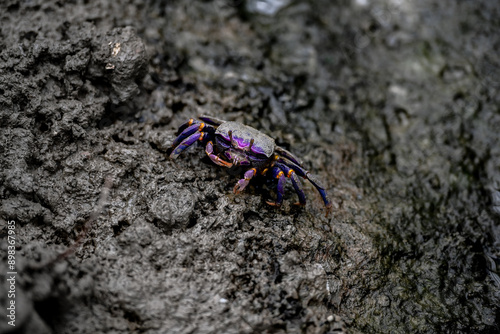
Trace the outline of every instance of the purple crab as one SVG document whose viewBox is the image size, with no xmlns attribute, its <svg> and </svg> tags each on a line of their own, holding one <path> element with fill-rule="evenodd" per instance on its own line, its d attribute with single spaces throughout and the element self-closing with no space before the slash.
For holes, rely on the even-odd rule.
<svg viewBox="0 0 500 334">
<path fill-rule="evenodd" d="M 326 207 L 327 214 L 331 211 L 332 205 L 326 193 L 325 188 L 317 179 L 302 167 L 300 160 L 287 150 L 276 145 L 274 139 L 251 127 L 238 122 L 220 120 L 212 117 L 202 116 L 197 120 L 192 118 L 180 126 L 177 133 L 177 137 L 168 151 L 170 158 L 175 159 L 183 151 L 198 141 L 205 147 L 205 151 L 209 158 L 217 165 L 229 168 L 235 168 L 240 167 L 245 168 L 244 178 L 239 180 L 234 187 L 234 193 L 239 193 L 244 190 L 252 178 L 259 174 L 269 178 L 277 179 L 277 200 L 273 202 L 267 201 L 269 205 L 280 206 L 283 200 L 286 178 L 290 179 L 299 199 L 298 205 L 305 206 L 306 198 L 298 175 L 307 180 L 314 185 L 320 194 Z"/>
</svg>

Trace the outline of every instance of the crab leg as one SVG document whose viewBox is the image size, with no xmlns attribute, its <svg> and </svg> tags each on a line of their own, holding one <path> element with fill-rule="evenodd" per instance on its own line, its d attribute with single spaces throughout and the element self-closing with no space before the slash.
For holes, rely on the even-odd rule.
<svg viewBox="0 0 500 334">
<path fill-rule="evenodd" d="M 332 205 L 326 193 L 325 188 L 316 177 L 311 174 L 306 170 L 297 164 L 288 159 L 284 157 L 280 157 L 277 162 L 287 166 L 293 169 L 295 173 L 304 178 L 310 181 L 316 188 L 320 194 L 327 208 L 327 210 L 331 210 Z"/>
<path fill-rule="evenodd" d="M 184 130 L 178 136 L 174 141 L 172 144 L 172 147 L 176 147 L 180 143 L 186 138 L 197 132 L 201 132 L 201 131 L 205 126 L 203 123 L 199 124 L 200 123 L 191 125 Z"/>
<path fill-rule="evenodd" d="M 185 139 L 171 152 L 169 156 L 171 159 L 175 159 L 180 153 L 192 145 L 198 140 L 202 137 L 203 133 L 201 132 L 196 132 Z"/>
<path fill-rule="evenodd" d="M 206 144 L 205 151 L 208 156 L 212 161 L 218 165 L 230 168 L 234 165 L 233 164 L 225 161 L 221 159 L 221 158 L 214 154 L 213 143 L 210 141 Z"/>
<path fill-rule="evenodd" d="M 282 147 L 276 146 L 275 151 L 277 153 L 281 156 L 285 158 L 290 160 L 296 164 L 300 166 L 302 164 L 301 160 L 294 155 L 290 152 Z"/>
<path fill-rule="evenodd" d="M 249 183 L 252 178 L 256 175 L 257 171 L 255 168 L 252 168 L 245 172 L 244 177 L 244 178 L 239 180 L 235 186 L 233 190 L 235 194 L 236 193 L 237 194 L 244 190 L 245 188 Z"/>
<path fill-rule="evenodd" d="M 283 164 L 277 162 L 276 166 L 280 168 L 285 174 L 287 177 L 291 179 L 292 183 L 293 186 L 299 198 L 299 202 L 294 204 L 304 206 L 306 203 L 306 199 L 300 180 L 297 175 L 293 169 Z"/>
<path fill-rule="evenodd" d="M 218 126 L 225 122 L 225 121 L 213 117 L 207 116 L 200 116 L 199 119 L 211 125 Z"/>
<path fill-rule="evenodd" d="M 179 127 L 176 135 L 178 135 L 182 132 L 187 128 L 195 124 L 198 124 L 202 123 L 200 121 L 193 118 L 190 119 Z"/>
<path fill-rule="evenodd" d="M 277 198 L 276 202 L 274 202 L 266 201 L 267 204 L 275 206 L 281 206 L 283 200 L 284 190 L 286 182 L 286 177 L 282 170 L 281 169 L 277 167 L 273 167 L 271 171 L 273 177 L 278 179 L 277 192 Z"/>
</svg>

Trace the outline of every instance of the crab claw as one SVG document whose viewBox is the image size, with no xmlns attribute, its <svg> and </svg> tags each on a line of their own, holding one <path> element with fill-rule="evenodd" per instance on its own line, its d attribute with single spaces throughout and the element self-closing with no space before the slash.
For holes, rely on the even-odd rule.
<svg viewBox="0 0 500 334">
<path fill-rule="evenodd" d="M 254 168 L 252 168 L 244 173 L 244 178 L 239 180 L 235 186 L 233 190 L 233 192 L 237 194 L 244 190 L 247 185 L 249 184 L 250 180 L 254 177 L 257 172 L 258 171 Z"/>
<path fill-rule="evenodd" d="M 242 179 L 238 181 L 234 187 L 233 190 L 234 193 L 237 194 L 243 191 L 248 184 L 249 183 L 248 180 Z"/>
<path fill-rule="evenodd" d="M 214 144 L 210 141 L 209 141 L 206 146 L 205 151 L 209 158 L 215 163 L 220 166 L 230 168 L 234 165 L 231 163 L 226 161 L 221 159 L 221 158 L 214 154 L 213 145 Z"/>
</svg>

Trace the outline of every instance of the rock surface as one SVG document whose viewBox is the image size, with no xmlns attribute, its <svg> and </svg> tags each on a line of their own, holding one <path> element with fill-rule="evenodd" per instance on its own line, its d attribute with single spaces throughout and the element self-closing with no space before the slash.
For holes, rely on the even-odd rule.
<svg viewBox="0 0 500 334">
<path fill-rule="evenodd" d="M 199 2 L 85 1 L 8 1 L 0 3 L 0 249 L 0 274 L 7 274 L 7 220 L 16 222 L 16 328 L 0 321 L 1 333 L 422 333 L 492 333 L 500 331 L 500 144 L 499 4 L 492 1 L 339 1 L 269 1 L 265 8 L 255 0 Z M 204 114 L 245 123 L 275 138 L 277 143 L 299 156 L 326 185 L 334 206 L 333 214 L 325 218 L 321 198 L 310 184 L 304 182 L 308 204 L 302 210 L 291 205 L 297 199 L 290 185 L 282 208 L 278 210 L 265 204 L 276 195 L 270 185 L 255 183 L 237 196 L 231 192 L 239 177 L 211 164 L 201 148 L 193 148 L 172 162 L 165 154 L 179 125 L 189 118 Z M 0 305 L 8 305 L 8 284 L 2 278 Z"/>
</svg>

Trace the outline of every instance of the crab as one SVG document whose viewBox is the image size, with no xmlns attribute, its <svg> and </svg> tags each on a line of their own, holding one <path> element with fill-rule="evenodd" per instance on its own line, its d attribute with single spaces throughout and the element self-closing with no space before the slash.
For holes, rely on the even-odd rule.
<svg viewBox="0 0 500 334">
<path fill-rule="evenodd" d="M 167 152 L 171 159 L 175 159 L 185 150 L 197 142 L 205 147 L 205 151 L 210 160 L 217 165 L 228 168 L 236 168 L 240 167 L 245 169 L 243 177 L 236 184 L 233 190 L 235 194 L 242 192 L 254 177 L 259 174 L 269 179 L 277 179 L 277 198 L 275 202 L 265 201 L 270 205 L 280 207 L 282 203 L 285 190 L 286 178 L 290 179 L 299 199 L 295 205 L 304 206 L 307 201 L 299 177 L 306 179 L 315 187 L 321 196 L 325 205 L 327 216 L 331 210 L 332 205 L 328 197 L 324 186 L 304 168 L 300 159 L 287 150 L 277 145 L 274 139 L 256 129 L 238 122 L 221 120 L 207 116 L 202 116 L 197 119 L 192 118 L 179 127 L 176 138 Z"/>
</svg>

